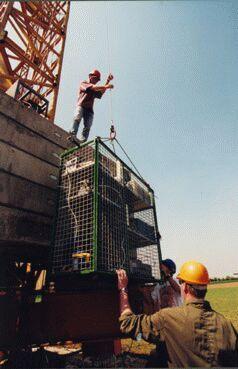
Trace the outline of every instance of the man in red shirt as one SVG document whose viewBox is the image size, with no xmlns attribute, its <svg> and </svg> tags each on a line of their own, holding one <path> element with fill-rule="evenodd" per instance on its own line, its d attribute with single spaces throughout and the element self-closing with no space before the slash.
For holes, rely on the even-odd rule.
<svg viewBox="0 0 238 369">
<path fill-rule="evenodd" d="M 76 138 L 80 123 L 82 118 L 83 118 L 84 127 L 79 142 L 83 143 L 83 142 L 87 141 L 91 127 L 93 122 L 94 112 L 93 110 L 94 100 L 96 98 L 100 99 L 107 89 L 112 89 L 114 86 L 108 83 L 114 78 L 110 73 L 105 84 L 101 86 L 95 86 L 101 80 L 101 73 L 97 70 L 93 70 L 89 75 L 89 81 L 85 81 L 81 82 L 78 97 L 77 105 L 74 116 L 74 120 L 72 128 L 70 132 L 72 139 Z"/>
<path fill-rule="evenodd" d="M 176 271 L 176 265 L 173 260 L 169 259 L 164 259 L 161 263 L 162 279 L 162 283 L 158 283 L 155 287 L 151 294 L 151 296 L 154 302 L 155 311 L 158 311 L 163 308 L 179 306 L 182 305 L 182 301 L 180 287 L 177 281 L 173 277 Z"/>
</svg>

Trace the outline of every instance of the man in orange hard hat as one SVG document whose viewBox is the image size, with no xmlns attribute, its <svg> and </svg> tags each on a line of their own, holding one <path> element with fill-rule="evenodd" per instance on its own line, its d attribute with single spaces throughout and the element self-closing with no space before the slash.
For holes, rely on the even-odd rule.
<svg viewBox="0 0 238 369">
<path fill-rule="evenodd" d="M 180 281 L 181 293 L 184 300 L 183 306 L 162 309 L 154 314 L 150 315 L 134 315 L 129 304 L 127 289 L 128 279 L 126 273 L 123 269 L 117 270 L 118 280 L 118 288 L 120 292 L 120 326 L 122 332 L 129 335 L 134 339 L 140 333 L 145 340 L 154 343 L 158 343 L 159 354 L 162 362 L 158 362 L 158 366 L 165 362 L 168 367 L 234 367 L 238 366 L 238 336 L 231 322 L 222 315 L 213 310 L 208 301 L 205 300 L 209 278 L 208 271 L 204 265 L 196 261 L 189 261 L 183 264 L 177 277 Z"/>
<path fill-rule="evenodd" d="M 83 118 L 84 127 L 82 131 L 81 137 L 79 141 L 80 143 L 87 141 L 91 127 L 93 122 L 94 114 L 93 107 L 95 98 L 100 99 L 107 89 L 111 89 L 115 86 L 109 83 L 114 77 L 110 74 L 109 75 L 105 84 L 106 85 L 96 86 L 96 84 L 101 80 L 101 75 L 98 70 L 94 69 L 89 74 L 89 80 L 81 82 L 78 95 L 77 106 L 75 111 L 73 125 L 71 130 L 69 139 L 75 140 L 78 132 L 80 122 Z"/>
</svg>

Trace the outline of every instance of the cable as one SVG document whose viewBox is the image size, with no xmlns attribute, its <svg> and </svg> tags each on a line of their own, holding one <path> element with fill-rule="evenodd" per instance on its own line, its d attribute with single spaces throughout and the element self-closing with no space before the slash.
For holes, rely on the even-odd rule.
<svg viewBox="0 0 238 369">
<path fill-rule="evenodd" d="M 158 197 L 159 196 L 154 193 L 154 197 L 158 199 L 159 200 L 161 199 Z"/>
<path fill-rule="evenodd" d="M 116 154 L 116 152 L 115 147 L 113 142 L 114 140 L 116 141 L 118 145 L 126 156 L 128 160 L 129 160 L 131 164 L 134 168 L 137 173 L 142 180 L 144 181 L 144 179 L 137 168 L 132 161 L 129 156 L 126 152 L 125 150 L 119 142 L 117 138 L 115 136 L 113 139 L 109 138 L 103 138 L 103 142 L 111 141 L 111 145 L 112 143 L 114 153 Z"/>
<path fill-rule="evenodd" d="M 77 235 L 78 237 L 78 220 L 75 214 L 70 205 L 70 200 L 71 184 L 70 177 L 69 173 L 67 173 L 68 181 L 68 187 L 67 204 L 69 209 L 73 216 L 75 223 L 76 229 L 74 231 L 74 244 L 75 246 L 75 242 Z"/>
<path fill-rule="evenodd" d="M 108 67 L 108 71 L 110 75 L 111 73 L 111 67 L 110 58 L 111 60 L 110 53 L 110 49 L 109 32 L 109 2 L 107 2 L 107 12 L 106 17 L 107 35 L 107 49 Z M 110 88 L 109 93 L 109 120 L 113 125 L 113 114 L 112 97 L 112 92 Z"/>
<path fill-rule="evenodd" d="M 111 144 L 113 148 L 113 151 L 116 155 L 115 147 L 113 141 L 111 139 Z"/>
<path fill-rule="evenodd" d="M 111 71 L 110 58 L 110 54 L 109 39 L 109 20 L 108 22 L 109 16 L 109 5 L 107 2 L 107 12 L 106 17 L 107 33 L 107 49 L 108 65 L 108 70 L 110 74 Z"/>
<path fill-rule="evenodd" d="M 143 177 L 142 176 L 132 161 L 126 152 L 121 145 L 117 139 L 116 137 L 115 140 L 123 152 L 126 156 L 127 158 L 130 162 L 136 171 L 140 178 L 144 181 Z"/>
</svg>

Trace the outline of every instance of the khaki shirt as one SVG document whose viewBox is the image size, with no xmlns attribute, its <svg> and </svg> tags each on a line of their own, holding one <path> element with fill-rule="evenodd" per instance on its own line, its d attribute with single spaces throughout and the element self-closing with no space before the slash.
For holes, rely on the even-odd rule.
<svg viewBox="0 0 238 369">
<path fill-rule="evenodd" d="M 226 366 L 238 366 L 238 336 L 232 324 L 220 314 L 213 310 L 208 302 L 196 301 L 198 302 L 186 303 L 181 307 L 166 308 L 159 311 L 152 315 L 146 315 L 122 314 L 120 318 L 122 332 L 129 335 L 134 338 L 140 333 L 147 342 L 158 343 L 165 348 L 162 355 L 166 357 L 166 362 L 169 367 L 203 367 Z"/>
</svg>

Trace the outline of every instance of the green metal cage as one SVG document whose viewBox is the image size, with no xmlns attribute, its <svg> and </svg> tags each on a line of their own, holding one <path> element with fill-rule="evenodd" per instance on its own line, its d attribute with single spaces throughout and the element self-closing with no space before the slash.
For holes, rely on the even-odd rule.
<svg viewBox="0 0 238 369">
<path fill-rule="evenodd" d="M 60 174 L 59 192 L 54 240 L 52 252 L 52 274 L 72 273 L 82 274 L 94 272 L 104 272 L 109 273 L 118 268 L 124 268 L 132 275 L 140 280 L 160 279 L 160 247 L 154 197 L 153 191 L 147 183 L 134 172 L 100 139 L 96 138 L 78 148 L 70 149 L 62 155 Z"/>
</svg>

